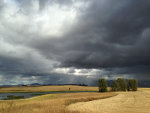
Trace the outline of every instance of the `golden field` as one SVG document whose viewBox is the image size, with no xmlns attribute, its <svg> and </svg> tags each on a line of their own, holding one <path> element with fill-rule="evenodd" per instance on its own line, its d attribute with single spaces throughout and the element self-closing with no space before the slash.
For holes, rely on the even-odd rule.
<svg viewBox="0 0 150 113">
<path fill-rule="evenodd" d="M 150 88 L 139 88 L 138 91 L 134 92 L 115 92 L 100 93 L 92 92 L 72 93 L 53 94 L 49 94 L 35 97 L 27 99 L 13 100 L 4 100 L 6 101 L 1 100 L 0 103 L 0 113 L 150 113 Z M 1 88 L 0 91 L 2 92 L 13 91 L 21 91 L 26 92 L 31 91 L 29 92 L 50 91 L 65 91 L 71 88 L 71 90 L 77 91 L 96 91 L 99 89 L 96 87 L 78 86 L 74 86 L 69 85 L 65 86 L 50 86 L 30 87 L 21 87 Z"/>
<path fill-rule="evenodd" d="M 111 97 L 117 95 L 116 93 L 104 93 L 88 92 L 84 92 L 82 93 L 73 93 L 55 94 L 49 94 L 41 96 L 39 96 L 27 99 L 13 100 L 4 100 L 0 101 L 0 113 L 77 113 L 79 112 L 69 111 L 66 108 L 66 107 L 71 104 L 73 104 L 79 102 L 85 102 L 97 99 L 102 99 Z M 78 88 L 76 89 L 82 90 L 83 87 L 79 88 L 79 86 L 68 86 L 72 88 Z M 87 87 L 88 90 L 92 88 L 93 87 Z M 64 89 L 66 89 L 67 85 Z M 55 88 L 54 88 L 55 90 L 57 89 Z M 95 88 L 94 86 L 93 89 Z"/>
<path fill-rule="evenodd" d="M 118 95 L 110 98 L 99 100 L 95 100 L 88 102 L 81 102 L 70 105 L 67 108 L 68 110 L 81 113 L 150 113 L 150 88 L 139 88 L 138 91 L 134 92 L 118 92 L 117 91 Z"/>
<path fill-rule="evenodd" d="M 0 92 L 40 92 L 55 91 L 68 91 L 70 87 L 71 91 L 98 91 L 98 87 L 81 86 L 69 85 L 63 85 L 61 86 L 23 86 L 9 87 L 2 87 L 0 88 Z"/>
</svg>

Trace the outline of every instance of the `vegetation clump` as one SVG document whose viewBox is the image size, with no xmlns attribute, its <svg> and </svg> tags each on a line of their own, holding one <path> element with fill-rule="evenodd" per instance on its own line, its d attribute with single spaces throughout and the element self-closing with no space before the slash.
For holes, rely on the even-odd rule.
<svg viewBox="0 0 150 113">
<path fill-rule="evenodd" d="M 111 86 L 111 90 L 113 91 L 117 91 L 118 84 L 117 81 L 112 81 Z"/>
<path fill-rule="evenodd" d="M 20 96 L 8 95 L 7 98 L 2 99 L 5 100 L 9 100 L 20 99 L 24 99 L 24 96 Z"/>
<path fill-rule="evenodd" d="M 99 92 L 107 92 L 107 81 L 103 78 L 98 80 Z"/>
<path fill-rule="evenodd" d="M 116 82 L 117 82 L 117 91 L 126 91 L 127 87 L 126 80 L 123 78 L 118 78 Z"/>
<path fill-rule="evenodd" d="M 137 91 L 138 83 L 139 82 L 135 79 L 129 79 L 128 82 L 128 91 Z"/>
<path fill-rule="evenodd" d="M 111 91 L 127 91 L 125 90 L 132 91 L 137 91 L 138 83 L 139 82 L 135 79 L 129 79 L 128 81 L 128 85 L 125 79 L 123 78 L 119 78 L 116 80 L 111 82 L 110 88 L 111 86 Z M 107 81 L 103 78 L 99 79 L 98 82 L 99 92 L 107 92 Z"/>
</svg>

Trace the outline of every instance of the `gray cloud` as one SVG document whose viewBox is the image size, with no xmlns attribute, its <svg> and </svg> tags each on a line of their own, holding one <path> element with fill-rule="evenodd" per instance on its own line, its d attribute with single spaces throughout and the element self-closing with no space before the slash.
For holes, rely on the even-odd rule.
<svg viewBox="0 0 150 113">
<path fill-rule="evenodd" d="M 149 29 L 150 25 L 149 21 L 150 17 L 148 14 L 149 8 L 149 4 L 148 6 L 149 1 L 129 1 L 123 2 L 119 1 L 113 2 L 108 1 L 103 3 L 95 0 L 85 12 L 82 12 L 76 25 L 72 28 L 71 32 L 68 32 L 63 38 L 59 39 L 53 39 L 40 40 L 39 43 L 35 44 L 35 48 L 39 49 L 44 54 L 49 57 L 52 56 L 49 54 L 54 54 L 56 59 L 60 60 L 61 64 L 65 66 L 73 66 L 81 68 L 88 68 L 113 67 L 118 67 L 142 65 L 149 65 L 150 60 L 149 59 L 150 54 L 148 53 L 149 49 L 148 45 L 149 40 L 148 35 L 149 37 Z M 106 5 L 106 7 L 102 7 L 101 5 Z"/>
<path fill-rule="evenodd" d="M 97 78 L 102 76 L 111 79 L 120 76 L 129 78 L 131 77 L 135 77 L 141 80 L 146 78 L 149 79 L 150 53 L 149 39 L 150 33 L 150 16 L 148 11 L 150 10 L 150 1 L 148 0 L 140 1 L 142 0 L 128 0 L 124 1 L 116 0 L 113 1 L 109 0 L 78 1 L 70 0 L 37 0 L 36 2 L 33 0 L 23 0 L 19 1 L 15 0 L 13 3 L 9 1 L 0 1 L 0 42 L 1 46 L 0 53 L 0 70 L 1 76 L 8 76 L 12 75 L 12 78 L 18 76 L 22 76 L 26 77 L 37 76 L 37 81 L 54 81 L 64 83 L 79 82 L 79 78 L 88 80 L 89 72 L 91 77 Z M 101 73 L 97 73 L 90 70 L 95 69 L 104 71 Z M 41 78 L 45 75 L 50 78 L 46 80 Z M 76 69 L 80 70 L 77 77 L 76 74 Z M 15 7 L 8 7 L 11 3 Z M 59 73 L 55 70 L 61 68 Z M 86 72 L 88 76 L 83 77 Z M 65 72 L 62 68 L 66 68 Z M 93 72 L 93 75 L 90 73 Z"/>
</svg>

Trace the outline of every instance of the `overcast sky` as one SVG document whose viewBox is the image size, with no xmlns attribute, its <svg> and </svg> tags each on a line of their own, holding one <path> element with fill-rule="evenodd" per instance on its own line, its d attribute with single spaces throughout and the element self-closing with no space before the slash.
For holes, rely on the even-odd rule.
<svg viewBox="0 0 150 113">
<path fill-rule="evenodd" d="M 0 84 L 19 84 L 42 83 L 58 84 L 71 83 L 80 83 L 91 84 L 101 77 L 105 78 L 109 80 L 116 79 L 117 77 L 132 78 L 136 78 L 139 80 L 150 80 L 150 0 L 0 0 Z"/>
</svg>

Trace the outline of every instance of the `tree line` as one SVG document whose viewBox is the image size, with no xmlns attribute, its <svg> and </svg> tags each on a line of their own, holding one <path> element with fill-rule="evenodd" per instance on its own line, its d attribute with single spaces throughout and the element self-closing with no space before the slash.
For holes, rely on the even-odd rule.
<svg viewBox="0 0 150 113">
<path fill-rule="evenodd" d="M 111 82 L 110 88 L 111 86 L 111 91 L 137 91 L 138 83 L 139 82 L 135 79 L 128 79 L 127 81 L 123 78 L 119 78 L 116 80 Z M 107 92 L 107 86 L 108 88 L 107 81 L 103 78 L 99 79 L 98 82 L 99 92 Z"/>
</svg>

